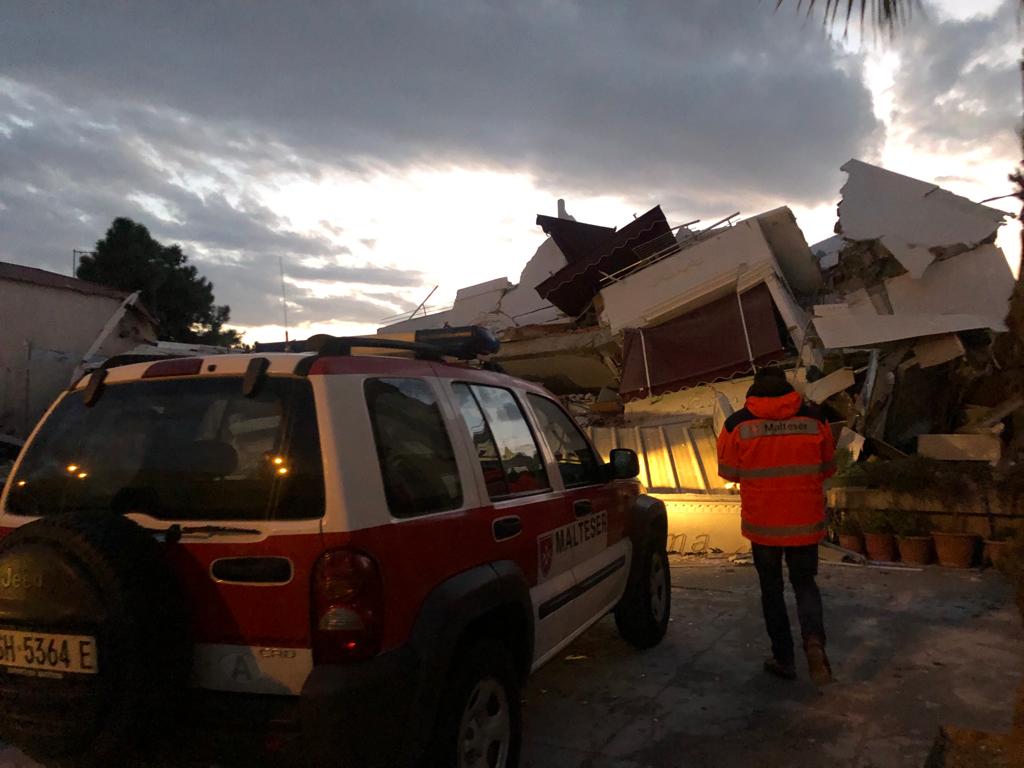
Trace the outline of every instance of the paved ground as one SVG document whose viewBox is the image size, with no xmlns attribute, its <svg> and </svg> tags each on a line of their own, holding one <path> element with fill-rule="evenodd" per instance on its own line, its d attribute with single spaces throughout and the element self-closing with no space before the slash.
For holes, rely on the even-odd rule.
<svg viewBox="0 0 1024 768">
<path fill-rule="evenodd" d="M 916 572 L 825 566 L 821 575 L 836 683 L 820 693 L 803 676 L 796 684 L 777 681 L 759 672 L 766 647 L 753 569 L 749 567 L 674 560 L 673 620 L 665 643 L 647 653 L 634 652 L 617 638 L 613 621 L 605 619 L 534 677 L 526 693 L 524 768 L 748 768 L 921 768 L 940 723 L 1008 731 L 1015 687 L 1024 673 L 1024 636 L 1008 590 L 995 574 L 934 569 Z M 33 765 L 13 749 L 0 747 L 0 768 L 23 768 Z"/>
<path fill-rule="evenodd" d="M 617 640 L 613 621 L 604 620 L 534 678 L 527 693 L 525 766 L 532 768 L 656 768 L 671 766 L 786 768 L 921 768 L 940 723 L 998 730 L 1010 728 L 1015 687 L 1024 673 L 1024 637 L 1009 591 L 996 574 L 928 569 L 920 573 L 823 565 L 820 580 L 825 600 L 832 661 L 838 682 L 819 693 L 807 680 L 803 668 L 798 683 L 780 682 L 759 672 L 766 646 L 753 568 L 684 564 L 678 559 L 673 570 L 673 619 L 666 642 L 654 650 L 637 654 Z"/>
</svg>

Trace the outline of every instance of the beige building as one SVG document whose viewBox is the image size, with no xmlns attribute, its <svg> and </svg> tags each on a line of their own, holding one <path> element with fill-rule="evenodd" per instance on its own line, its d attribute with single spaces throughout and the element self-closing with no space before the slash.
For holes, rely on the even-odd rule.
<svg viewBox="0 0 1024 768">
<path fill-rule="evenodd" d="M 156 344 L 156 322 L 134 297 L 105 286 L 34 268 L 0 262 L 0 433 L 25 437 L 62 389 L 67 388 L 80 364 L 126 352 L 142 344 Z"/>
</svg>

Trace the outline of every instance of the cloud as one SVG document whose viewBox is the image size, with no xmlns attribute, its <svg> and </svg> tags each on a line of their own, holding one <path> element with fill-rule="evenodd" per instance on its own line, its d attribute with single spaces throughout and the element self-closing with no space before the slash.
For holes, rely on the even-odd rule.
<svg viewBox="0 0 1024 768">
<path fill-rule="evenodd" d="M 433 3 L 339 4 L 304 13 L 292 4 L 254 4 L 243 15 L 229 5 L 114 5 L 82 11 L 28 5 L 6 18 L 0 37 L 9 76 L 38 86 L 84 108 L 109 111 L 176 148 L 198 143 L 207 150 L 278 168 L 310 169 L 310 160 L 340 168 L 446 162 L 530 171 L 549 186 L 570 190 L 663 193 L 677 187 L 747 190 L 810 202 L 835 193 L 833 171 L 845 158 L 872 151 L 880 135 L 857 66 L 797 13 L 771 13 L 769 4 L 640 2 L 635 4 L 548 2 L 502 4 L 463 0 Z M 216 137 L 191 126 L 218 126 Z M 183 116 L 179 121 L 160 116 L 168 112 Z"/>
<path fill-rule="evenodd" d="M 967 151 L 986 147 L 1000 150 L 1016 144 L 1015 129 L 1019 127 L 1020 101 L 1019 47 L 1017 18 L 1018 0 L 1005 0 L 993 14 L 929 24 L 917 23 L 910 25 L 898 42 L 897 49 L 901 62 L 900 73 L 894 84 L 895 119 L 910 130 L 909 140 L 919 145 L 954 151 Z"/>
</svg>

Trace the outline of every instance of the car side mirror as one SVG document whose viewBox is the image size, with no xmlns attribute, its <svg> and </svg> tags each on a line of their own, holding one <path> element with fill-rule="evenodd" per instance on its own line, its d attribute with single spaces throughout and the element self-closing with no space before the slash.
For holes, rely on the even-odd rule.
<svg viewBox="0 0 1024 768">
<path fill-rule="evenodd" d="M 631 449 L 616 448 L 610 452 L 608 469 L 609 468 L 610 479 L 631 479 L 636 478 L 639 474 L 640 469 L 637 454 Z"/>
</svg>

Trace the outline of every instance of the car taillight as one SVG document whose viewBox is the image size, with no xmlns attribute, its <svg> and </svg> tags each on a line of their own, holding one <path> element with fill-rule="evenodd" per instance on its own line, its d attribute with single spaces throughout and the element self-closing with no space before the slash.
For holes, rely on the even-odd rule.
<svg viewBox="0 0 1024 768">
<path fill-rule="evenodd" d="M 322 555 L 315 566 L 312 585 L 313 631 L 314 662 L 318 664 L 340 663 L 368 659 L 380 650 L 383 613 L 383 589 L 379 568 L 373 559 L 362 553 L 350 550 L 333 550 Z"/>
</svg>

